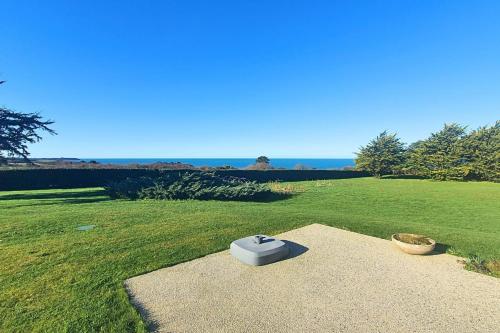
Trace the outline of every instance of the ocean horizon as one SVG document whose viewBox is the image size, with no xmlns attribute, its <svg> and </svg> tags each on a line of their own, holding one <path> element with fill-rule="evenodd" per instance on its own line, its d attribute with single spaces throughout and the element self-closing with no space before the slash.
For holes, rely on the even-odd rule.
<svg viewBox="0 0 500 333">
<path fill-rule="evenodd" d="M 192 165 L 196 167 L 204 167 L 202 166 L 212 167 L 231 166 L 237 168 L 245 168 L 255 163 L 255 158 L 80 158 L 80 160 L 87 161 L 95 161 L 104 164 L 116 164 L 120 165 L 133 164 L 149 164 L 158 162 L 173 163 L 178 162 Z M 353 158 L 270 158 L 272 167 L 281 168 L 292 169 L 298 165 L 301 165 L 307 168 L 320 169 L 341 169 L 347 167 L 353 167 L 355 163 Z"/>
</svg>

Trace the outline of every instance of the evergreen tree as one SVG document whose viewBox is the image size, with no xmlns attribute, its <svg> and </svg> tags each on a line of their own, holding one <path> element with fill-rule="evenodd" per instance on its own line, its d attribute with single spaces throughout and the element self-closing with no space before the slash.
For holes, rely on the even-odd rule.
<svg viewBox="0 0 500 333">
<path fill-rule="evenodd" d="M 38 142 L 42 139 L 38 132 L 40 130 L 49 132 L 51 135 L 56 133 L 52 130 L 48 126 L 54 123 L 51 121 L 44 121 L 38 113 L 30 113 L 26 114 L 20 113 L 4 108 L 0 108 L 0 164 L 6 164 L 7 162 L 6 156 L 15 157 L 17 156 L 23 158 L 26 162 L 30 162 L 28 158 L 29 154 L 27 144 Z M 0 81 L 1 85 L 7 81 Z"/>
<path fill-rule="evenodd" d="M 270 164 L 270 159 L 266 156 L 260 156 L 256 159 L 256 163 L 259 163 Z"/>
<path fill-rule="evenodd" d="M 489 127 L 485 126 L 471 132 L 460 141 L 460 153 L 463 160 L 466 165 L 469 172 L 467 177 L 473 179 L 500 181 L 500 121 L 497 121 L 493 126 Z"/>
<path fill-rule="evenodd" d="M 356 159 L 356 169 L 370 172 L 377 177 L 396 172 L 400 167 L 404 161 L 405 155 L 405 146 L 395 134 L 388 134 L 387 131 L 384 131 L 364 147 L 361 147 Z"/>
<path fill-rule="evenodd" d="M 465 135 L 465 127 L 454 123 L 452 124 L 446 124 L 442 130 L 436 133 L 432 133 L 428 139 L 420 141 L 410 146 L 407 153 L 407 161 L 405 165 L 405 171 L 412 174 L 441 180 L 450 179 L 462 179 L 469 172 L 461 155 L 460 141 Z"/>
<path fill-rule="evenodd" d="M 28 144 L 34 143 L 39 141 L 42 139 L 38 132 L 39 131 L 46 131 L 52 134 L 56 133 L 48 127 L 54 122 L 43 120 L 39 114 L 35 113 L 31 113 L 25 114 L 12 111 L 4 108 L 0 108 L 0 164 L 7 163 L 6 157 L 21 157 L 27 162 L 29 162 Z"/>
</svg>

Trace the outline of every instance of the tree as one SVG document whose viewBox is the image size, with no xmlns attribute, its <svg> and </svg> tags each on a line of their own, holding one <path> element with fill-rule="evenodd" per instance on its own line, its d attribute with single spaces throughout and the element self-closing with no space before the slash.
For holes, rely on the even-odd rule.
<svg viewBox="0 0 500 333">
<path fill-rule="evenodd" d="M 396 171 L 408 175 L 413 175 L 440 180 L 486 180 L 500 182 L 500 119 L 492 127 L 485 126 L 467 133 L 466 127 L 455 123 L 445 124 L 442 130 L 432 134 L 426 139 L 412 143 L 407 149 L 403 157 L 399 156 L 402 145 L 394 135 L 389 135 L 385 132 L 381 133 L 378 137 L 370 142 L 366 147 L 362 147 L 356 161 L 356 169 L 369 171 L 378 176 L 387 173 Z"/>
<path fill-rule="evenodd" d="M 265 170 L 272 169 L 272 167 L 270 164 L 270 160 L 268 157 L 264 156 L 259 156 L 256 160 L 255 164 L 253 164 L 247 167 L 247 169 L 252 170 Z"/>
<path fill-rule="evenodd" d="M 26 162 L 31 162 L 28 158 L 29 154 L 27 145 L 33 143 L 40 141 L 42 138 L 38 133 L 38 131 L 45 131 L 51 134 L 56 134 L 54 130 L 47 127 L 55 122 L 45 120 L 37 113 L 29 113 L 25 114 L 16 112 L 5 108 L 0 108 L 0 164 L 8 163 L 7 162 L 6 156 L 13 157 L 22 157 Z M 7 81 L 0 81 L 1 85 Z"/>
<path fill-rule="evenodd" d="M 268 157 L 264 156 L 260 156 L 256 159 L 256 163 L 259 163 L 270 164 L 270 159 Z"/>
<path fill-rule="evenodd" d="M 405 155 L 405 146 L 395 134 L 388 134 L 386 130 L 368 143 L 365 147 L 361 147 L 356 159 L 356 169 L 370 172 L 377 177 L 388 174 L 394 173 L 401 166 L 404 161 Z"/>
<path fill-rule="evenodd" d="M 495 181 L 500 181 L 500 120 L 490 127 L 485 126 L 471 132 L 460 140 L 458 147 L 462 160 L 467 167 L 468 173 L 466 178 Z"/>
<path fill-rule="evenodd" d="M 446 124 L 442 130 L 436 133 L 432 133 L 429 138 L 415 143 L 410 146 L 407 152 L 407 161 L 405 165 L 405 171 L 412 174 L 441 180 L 450 179 L 463 179 L 468 172 L 467 168 L 461 155 L 461 151 L 460 142 L 465 135 L 465 131 L 466 127 L 454 123 L 450 124 Z"/>
</svg>

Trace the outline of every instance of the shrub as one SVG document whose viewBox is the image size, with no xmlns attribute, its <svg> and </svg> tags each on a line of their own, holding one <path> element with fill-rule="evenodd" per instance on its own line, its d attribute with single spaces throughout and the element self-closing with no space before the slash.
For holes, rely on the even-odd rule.
<svg viewBox="0 0 500 333">
<path fill-rule="evenodd" d="M 267 170 L 272 169 L 271 165 L 268 163 L 261 162 L 257 162 L 257 163 L 251 165 L 246 168 L 248 170 Z"/>
<path fill-rule="evenodd" d="M 129 178 L 125 180 L 109 184 L 106 188 L 112 198 L 147 199 L 169 200 L 180 199 L 215 200 L 256 201 L 262 201 L 267 200 L 273 197 L 273 193 L 267 185 L 245 180 L 245 179 L 227 176 L 225 177 L 209 172 L 181 172 L 177 173 L 170 173 L 162 175 L 156 178 L 144 177 L 136 179 Z"/>
<path fill-rule="evenodd" d="M 127 178 L 120 181 L 112 182 L 107 186 L 105 187 L 109 194 L 111 198 L 136 199 L 140 198 L 140 193 L 143 189 L 148 188 L 155 185 L 153 178 L 149 177 L 142 177 L 138 178 Z"/>
</svg>

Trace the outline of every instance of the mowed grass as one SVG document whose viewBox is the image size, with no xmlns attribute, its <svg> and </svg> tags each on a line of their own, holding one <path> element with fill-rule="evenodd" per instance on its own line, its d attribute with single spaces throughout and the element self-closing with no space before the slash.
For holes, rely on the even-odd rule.
<svg viewBox="0 0 500 333">
<path fill-rule="evenodd" d="M 395 232 L 408 232 L 425 234 L 452 248 L 455 253 L 463 255 L 472 254 L 491 259 L 500 259 L 500 184 L 481 183 L 436 182 L 421 180 L 400 180 L 363 178 L 357 179 L 288 183 L 299 193 L 290 199 L 268 203 L 199 201 L 138 201 L 110 200 L 102 189 L 86 189 L 0 192 L 0 332 L 42 331 L 47 332 L 122 332 L 145 331 L 145 327 L 136 311 L 129 303 L 123 284 L 126 278 L 226 249 L 232 240 L 254 233 L 276 234 L 313 223 L 320 223 L 387 239 Z M 94 230 L 78 231 L 77 226 L 95 225 Z"/>
</svg>

